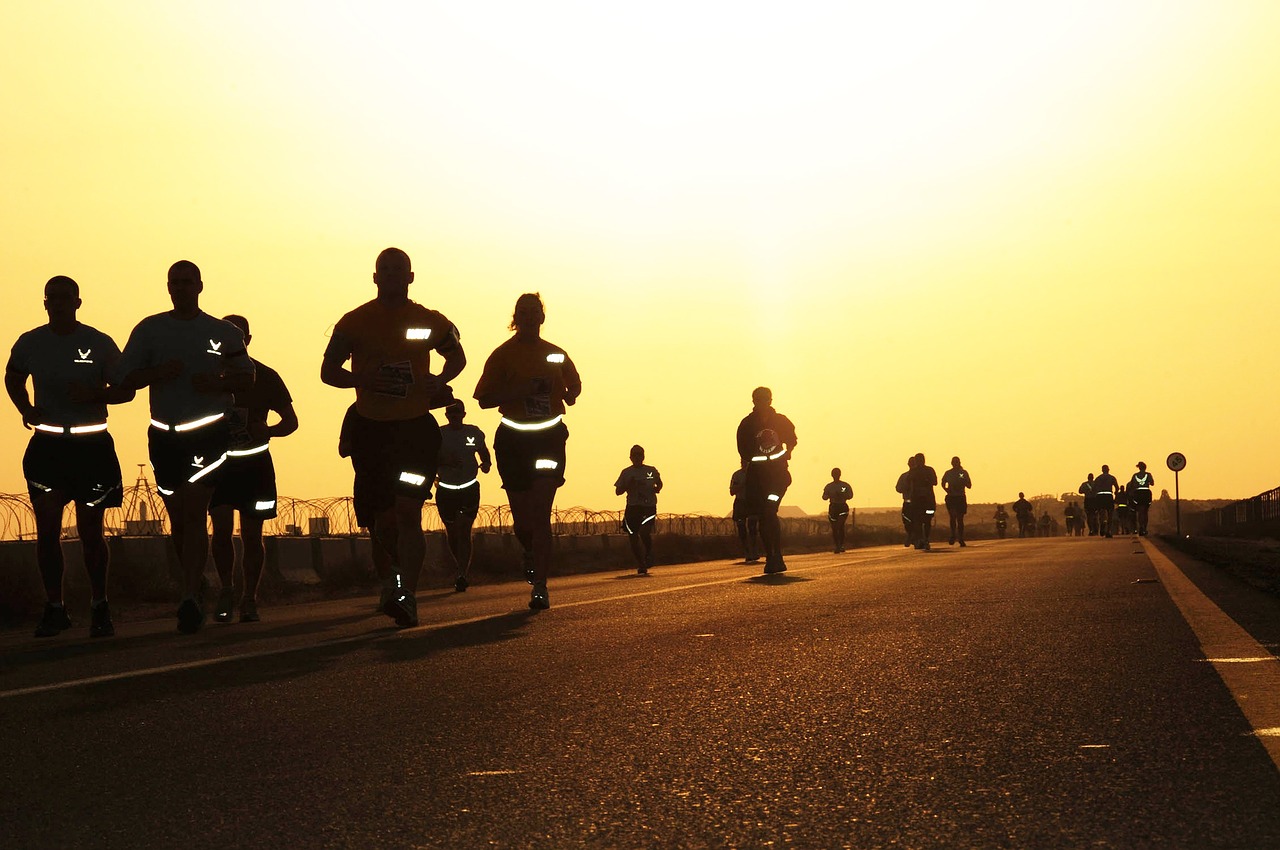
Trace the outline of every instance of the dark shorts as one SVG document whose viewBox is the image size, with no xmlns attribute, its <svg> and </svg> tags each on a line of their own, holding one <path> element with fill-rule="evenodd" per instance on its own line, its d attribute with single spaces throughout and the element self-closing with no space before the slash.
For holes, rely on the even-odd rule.
<svg viewBox="0 0 1280 850">
<path fill-rule="evenodd" d="M 79 505 L 101 509 L 119 507 L 122 503 L 122 489 L 121 472 L 113 441 L 109 433 L 57 435 L 37 431 L 32 437 L 23 458 L 23 471 L 32 501 L 52 491 Z"/>
<path fill-rule="evenodd" d="M 944 500 L 948 512 L 954 515 L 963 516 L 967 511 L 967 498 L 962 495 L 947 495 Z"/>
<path fill-rule="evenodd" d="M 1134 505 L 1144 507 L 1149 506 L 1152 502 L 1152 491 L 1139 489 L 1132 492 L 1132 498 Z"/>
<path fill-rule="evenodd" d="M 625 508 L 623 526 L 625 532 L 632 535 L 643 532 L 653 533 L 656 525 L 657 505 L 629 505 Z"/>
<path fill-rule="evenodd" d="M 254 454 L 240 455 L 230 452 L 220 472 L 210 503 L 211 508 L 227 506 L 239 511 L 242 516 L 251 516 L 261 520 L 277 517 L 277 492 L 274 465 L 268 449 Z"/>
<path fill-rule="evenodd" d="M 1107 494 L 1100 494 L 1095 497 L 1095 509 L 1099 511 L 1113 511 L 1115 506 L 1113 494 Z"/>
<path fill-rule="evenodd" d="M 839 505 L 833 503 L 828 506 L 828 518 L 831 523 L 842 523 L 846 521 L 849 513 L 847 503 Z"/>
<path fill-rule="evenodd" d="M 494 449 L 497 469 L 504 489 L 517 492 L 530 489 L 537 478 L 549 478 L 555 481 L 556 487 L 563 485 L 566 462 L 566 445 L 569 432 L 562 420 L 553 427 L 535 431 L 522 431 L 500 423 L 494 438 Z"/>
<path fill-rule="evenodd" d="M 188 483 L 197 483 L 211 487 L 217 484 L 230 442 L 228 422 L 225 418 L 190 431 L 161 430 L 153 425 L 148 430 L 149 453 L 158 489 L 165 495 L 170 495 Z"/>
<path fill-rule="evenodd" d="M 460 488 L 451 488 L 442 483 L 437 483 L 436 494 L 436 505 L 441 521 L 445 523 L 451 523 L 459 521 L 473 523 L 477 517 L 480 503 L 480 485 L 478 479 L 466 487 Z"/>
<path fill-rule="evenodd" d="M 748 509 L 752 514 L 759 516 L 776 516 L 782 499 L 792 480 L 786 464 L 783 460 L 752 463 L 748 466 L 745 486 Z"/>
<path fill-rule="evenodd" d="M 376 515 L 392 508 L 398 496 L 424 501 L 431 497 L 430 485 L 435 480 L 441 438 L 437 422 L 430 413 L 413 419 L 388 421 L 372 420 L 353 412 L 344 423 L 342 440 L 349 451 L 355 473 L 353 506 L 357 521 L 361 527 L 371 528 Z"/>
</svg>

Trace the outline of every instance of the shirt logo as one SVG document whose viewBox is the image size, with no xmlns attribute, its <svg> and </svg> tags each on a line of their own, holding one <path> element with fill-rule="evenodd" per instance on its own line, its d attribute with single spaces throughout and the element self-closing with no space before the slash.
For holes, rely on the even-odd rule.
<svg viewBox="0 0 1280 850">
<path fill-rule="evenodd" d="M 203 456 L 193 456 L 193 461 L 192 466 L 195 468 L 203 468 Z"/>
<path fill-rule="evenodd" d="M 93 350 L 91 349 L 81 350 L 77 348 L 77 352 L 79 356 L 79 359 L 75 360 L 76 363 L 91 364 L 95 361 L 88 359 Z"/>
<path fill-rule="evenodd" d="M 646 473 L 646 480 L 653 480 L 653 474 L 651 473 Z"/>
<path fill-rule="evenodd" d="M 216 341 L 210 338 L 209 343 L 210 347 L 207 349 L 207 353 L 213 354 L 221 356 L 221 352 L 220 349 L 222 344 L 221 341 Z"/>
<path fill-rule="evenodd" d="M 476 447 L 476 438 L 471 436 L 466 437 L 466 447 Z"/>
</svg>

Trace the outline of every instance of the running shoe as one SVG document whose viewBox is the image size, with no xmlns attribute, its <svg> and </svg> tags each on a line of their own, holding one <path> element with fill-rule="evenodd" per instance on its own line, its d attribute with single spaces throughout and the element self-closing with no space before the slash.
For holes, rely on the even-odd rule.
<svg viewBox="0 0 1280 850">
<path fill-rule="evenodd" d="M 455 588 L 455 592 L 465 592 L 469 586 L 469 582 L 465 576 L 459 575 L 455 580 L 454 586 Z"/>
<path fill-rule="evenodd" d="M 91 606 L 91 623 L 89 632 L 91 637 L 102 637 L 113 636 L 115 632 L 107 601 L 103 600 L 100 604 Z"/>
<path fill-rule="evenodd" d="M 383 612 L 393 619 L 398 627 L 403 628 L 415 627 L 419 624 L 416 601 L 415 597 L 404 593 L 400 593 L 390 600 L 383 608 Z"/>
<path fill-rule="evenodd" d="M 179 632 L 186 634 L 194 634 L 200 630 L 204 622 L 205 616 L 201 607 L 194 598 L 188 597 L 181 602 L 177 612 L 178 628 Z"/>
<path fill-rule="evenodd" d="M 241 599 L 239 623 L 249 623 L 260 622 L 260 617 L 257 608 L 256 600 Z"/>
<path fill-rule="evenodd" d="M 224 623 L 231 622 L 234 603 L 234 592 L 232 588 L 225 587 L 220 591 L 215 611 L 214 618 L 216 622 Z"/>
<path fill-rule="evenodd" d="M 49 637 L 54 636 L 71 627 L 72 624 L 64 606 L 57 606 L 47 603 L 43 612 L 41 619 L 34 632 L 34 637 Z"/>
<path fill-rule="evenodd" d="M 764 574 L 773 574 L 785 572 L 787 568 L 781 557 L 768 557 L 764 569 Z"/>
<path fill-rule="evenodd" d="M 531 594 L 529 605 L 530 609 L 541 610 L 549 609 L 549 597 L 546 582 L 541 582 L 534 585 Z"/>
</svg>

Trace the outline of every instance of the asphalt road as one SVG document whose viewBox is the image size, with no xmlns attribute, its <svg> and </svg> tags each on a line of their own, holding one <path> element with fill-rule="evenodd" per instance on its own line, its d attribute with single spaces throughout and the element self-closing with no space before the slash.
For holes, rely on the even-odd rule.
<svg viewBox="0 0 1280 850">
<path fill-rule="evenodd" d="M 90 641 L 81 630 L 39 642 L 27 632 L 0 634 L 0 848 L 49 848 L 896 847 L 1280 847 L 1280 771 L 1206 652 L 1150 556 L 1130 539 L 999 540 L 927 553 L 888 547 L 789 558 L 790 572 L 773 578 L 728 562 L 659 567 L 648 577 L 614 573 L 552 579 L 550 611 L 531 613 L 520 581 L 423 596 L 420 628 L 397 633 L 366 598 L 264 610 L 259 625 L 211 625 L 192 638 L 176 634 L 172 620 L 123 624 L 114 639 Z M 1266 647 L 1251 669 L 1275 667 L 1280 602 L 1217 581 L 1192 564 L 1186 570 Z"/>
</svg>

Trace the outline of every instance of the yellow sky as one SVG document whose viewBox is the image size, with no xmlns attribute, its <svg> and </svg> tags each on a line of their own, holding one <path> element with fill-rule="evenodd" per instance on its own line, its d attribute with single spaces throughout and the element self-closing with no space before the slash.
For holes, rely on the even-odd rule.
<svg viewBox="0 0 1280 850">
<path fill-rule="evenodd" d="M 1104 462 L 1126 477 L 1140 458 L 1171 488 L 1163 458 L 1176 449 L 1189 457 L 1181 489 L 1186 498 L 1243 497 L 1280 484 L 1270 326 L 1278 308 L 1280 197 L 1280 5 L 1273 2 L 851 3 L 600 3 L 16 2 L 0 6 L 0 272 L 5 294 L 0 343 L 44 322 L 40 287 L 54 273 L 80 281 L 83 320 L 123 342 L 138 318 L 168 308 L 164 270 L 182 257 L 204 269 L 206 311 L 244 313 L 254 326 L 253 355 L 280 370 L 295 398 L 302 429 L 273 446 L 282 494 L 309 498 L 349 493 L 350 467 L 333 450 L 348 395 L 317 380 L 327 328 L 374 293 L 369 277 L 377 251 L 395 244 L 415 259 L 414 297 L 456 322 L 472 363 L 454 385 L 468 399 L 486 355 L 503 340 L 516 294 L 539 289 L 548 306 L 545 336 L 569 350 L 584 377 L 584 395 L 570 414 L 569 476 L 557 506 L 620 507 L 611 485 L 637 441 L 664 475 L 663 512 L 726 512 L 736 426 L 756 385 L 767 384 L 800 433 L 788 502 L 816 512 L 831 466 L 843 467 L 858 506 L 889 505 L 906 456 L 922 450 L 940 473 L 958 453 L 976 480 L 972 501 L 1071 489 Z M 143 399 L 111 414 L 126 479 L 146 457 Z M 11 407 L 0 434 L 0 492 L 23 491 L 20 457 L 27 435 Z M 503 502 L 495 476 L 485 480 L 485 503 Z M 492 433 L 496 415 L 473 409 L 470 419 Z"/>
</svg>

